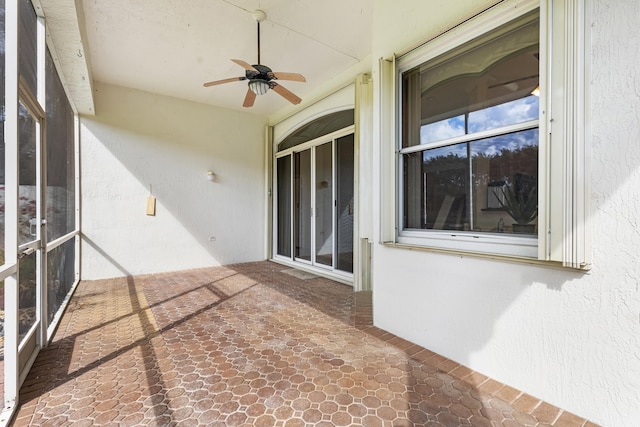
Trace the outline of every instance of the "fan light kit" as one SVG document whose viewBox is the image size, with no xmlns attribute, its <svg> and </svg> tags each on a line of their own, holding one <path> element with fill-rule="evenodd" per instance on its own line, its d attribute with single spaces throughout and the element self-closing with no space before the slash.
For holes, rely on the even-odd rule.
<svg viewBox="0 0 640 427">
<path fill-rule="evenodd" d="M 204 87 L 208 87 L 231 82 L 248 80 L 248 89 L 243 104 L 244 108 L 253 106 L 257 95 L 265 95 L 270 88 L 293 104 L 299 104 L 301 99 L 278 83 L 274 80 L 285 80 L 301 82 L 306 82 L 305 78 L 301 74 L 285 72 L 273 72 L 269 67 L 260 64 L 260 22 L 266 19 L 266 15 L 264 11 L 260 10 L 255 10 L 252 14 L 257 23 L 257 30 L 258 64 L 251 65 L 244 61 L 236 59 L 230 60 L 245 69 L 245 76 L 230 78 L 204 83 Z"/>
<path fill-rule="evenodd" d="M 266 94 L 266 93 L 269 88 L 269 84 L 266 82 L 262 80 L 254 79 L 256 80 L 250 80 L 248 85 L 251 90 L 257 95 L 262 95 Z"/>
</svg>

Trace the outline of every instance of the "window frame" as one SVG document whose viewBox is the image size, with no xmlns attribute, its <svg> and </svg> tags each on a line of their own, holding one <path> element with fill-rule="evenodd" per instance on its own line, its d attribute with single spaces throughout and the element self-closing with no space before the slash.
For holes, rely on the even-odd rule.
<svg viewBox="0 0 640 427">
<path fill-rule="evenodd" d="M 590 24 L 592 19 L 589 4 L 582 0 L 514 0 L 507 2 L 500 2 L 469 19 L 438 34 L 432 34 L 418 46 L 397 54 L 390 53 L 378 60 L 378 104 L 379 140 L 378 163 L 380 179 L 377 179 L 379 220 L 376 239 L 379 244 L 388 247 L 440 252 L 490 259 L 510 260 L 524 263 L 586 271 L 591 269 L 593 256 L 591 188 L 591 146 L 593 138 L 591 132 L 591 57 Z M 446 52 L 497 27 L 503 22 L 507 22 L 538 8 L 540 9 L 540 104 L 541 108 L 539 128 L 540 135 L 539 156 L 538 257 L 519 257 L 513 254 L 499 255 L 473 250 L 440 248 L 429 245 L 427 239 L 421 238 L 415 243 L 398 241 L 397 148 L 398 137 L 397 128 L 399 99 L 397 89 L 396 58 L 413 55 L 427 45 L 433 57 Z"/>
<path fill-rule="evenodd" d="M 394 75 L 395 131 L 394 159 L 395 173 L 395 242 L 405 245 L 443 250 L 534 259 L 539 257 L 539 244 L 544 234 L 545 215 L 542 188 L 539 192 L 538 235 L 519 236 L 510 233 L 506 234 L 467 231 L 422 229 L 403 229 L 404 204 L 403 156 L 410 153 L 421 152 L 459 142 L 468 142 L 514 131 L 537 128 L 539 132 L 538 176 L 542 177 L 546 172 L 545 163 L 541 160 L 545 152 L 544 113 L 546 102 L 543 92 L 539 98 L 539 119 L 475 133 L 471 139 L 469 134 L 423 145 L 402 146 L 402 111 L 403 73 L 444 56 L 454 56 L 471 50 L 473 47 L 465 47 L 501 28 L 518 28 L 539 19 L 539 41 L 541 61 L 539 67 L 541 87 L 546 78 L 543 57 L 548 54 L 545 50 L 543 29 L 546 25 L 540 2 L 536 0 L 523 1 L 517 8 L 494 8 L 461 25 L 451 33 L 446 33 L 399 57 Z"/>
</svg>

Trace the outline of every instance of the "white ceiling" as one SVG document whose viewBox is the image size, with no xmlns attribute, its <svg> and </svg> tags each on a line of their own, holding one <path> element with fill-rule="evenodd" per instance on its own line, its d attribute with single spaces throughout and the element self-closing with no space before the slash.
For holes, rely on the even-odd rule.
<svg viewBox="0 0 640 427">
<path fill-rule="evenodd" d="M 85 50 L 93 80 L 243 111 L 242 103 L 247 89 L 246 82 L 234 82 L 207 88 L 203 87 L 204 82 L 232 77 L 244 76 L 244 70 L 229 59 L 240 59 L 252 64 L 257 63 L 257 25 L 252 13 L 256 8 L 266 12 L 266 20 L 261 23 L 261 62 L 276 71 L 301 73 L 306 77 L 307 83 L 282 81 L 282 85 L 304 99 L 325 82 L 357 64 L 370 54 L 373 0 L 83 0 L 80 12 L 84 14 Z M 257 98 L 254 107 L 243 110 L 268 115 L 287 107 L 289 103 L 272 90 Z"/>
</svg>

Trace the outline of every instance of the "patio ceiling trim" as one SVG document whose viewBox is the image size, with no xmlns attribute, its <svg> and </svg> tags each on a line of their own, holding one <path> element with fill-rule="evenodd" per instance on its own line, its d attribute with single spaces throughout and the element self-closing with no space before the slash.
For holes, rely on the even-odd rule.
<svg viewBox="0 0 640 427">
<path fill-rule="evenodd" d="M 85 33 L 84 14 L 81 0 L 33 0 L 37 15 L 46 17 L 47 41 L 57 68 L 72 104 L 78 114 L 85 115 L 95 115 L 95 109 L 93 95 L 93 82 L 88 54 L 88 48 L 86 44 L 87 38 Z"/>
</svg>

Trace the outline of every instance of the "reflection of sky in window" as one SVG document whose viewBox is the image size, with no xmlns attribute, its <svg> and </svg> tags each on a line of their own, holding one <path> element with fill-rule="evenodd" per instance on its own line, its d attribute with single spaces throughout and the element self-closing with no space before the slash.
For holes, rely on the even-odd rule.
<svg viewBox="0 0 640 427">
<path fill-rule="evenodd" d="M 539 97 L 531 95 L 526 97 L 480 110 L 469 113 L 469 133 L 477 132 L 537 119 L 539 114 L 539 110 L 538 103 Z"/>
<path fill-rule="evenodd" d="M 422 126 L 420 130 L 420 143 L 424 144 L 436 141 L 440 141 L 465 134 L 465 118 L 463 114 L 455 117 L 443 120 L 437 122 Z"/>
<path fill-rule="evenodd" d="M 471 142 L 471 155 L 475 156 L 482 154 L 490 157 L 500 154 L 503 150 L 512 151 L 529 146 L 538 146 L 539 133 L 537 128 L 479 140 Z M 466 143 L 461 143 L 427 150 L 423 152 L 423 161 L 427 162 L 438 157 L 445 157 L 452 155 L 461 158 L 467 158 L 467 150 Z"/>
<path fill-rule="evenodd" d="M 423 156 L 423 160 L 425 163 L 435 158 L 440 157 L 446 157 L 452 155 L 462 158 L 466 158 L 467 154 L 466 142 L 458 144 L 442 147 L 431 149 L 424 151 Z"/>
<path fill-rule="evenodd" d="M 469 133 L 473 133 L 537 119 L 539 115 L 539 97 L 531 95 L 526 97 L 469 113 L 468 123 Z M 458 116 L 421 126 L 420 133 L 420 143 L 425 144 L 464 135 L 465 133 L 465 115 Z"/>
<path fill-rule="evenodd" d="M 494 137 L 471 142 L 471 148 L 472 156 L 483 154 L 487 156 L 494 156 L 505 150 L 513 151 L 528 146 L 538 146 L 538 128 Z"/>
</svg>

